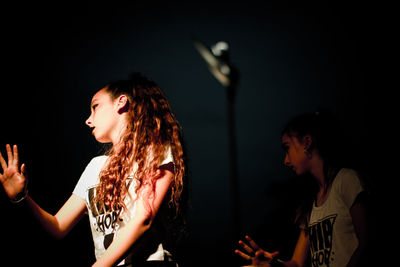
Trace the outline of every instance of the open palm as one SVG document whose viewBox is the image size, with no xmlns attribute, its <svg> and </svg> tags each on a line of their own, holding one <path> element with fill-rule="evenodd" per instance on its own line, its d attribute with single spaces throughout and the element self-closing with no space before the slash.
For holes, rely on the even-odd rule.
<svg viewBox="0 0 400 267">
<path fill-rule="evenodd" d="M 246 236 L 246 240 L 248 241 L 249 245 L 240 240 L 239 243 L 243 248 L 246 252 L 245 253 L 239 250 L 235 250 L 235 253 L 247 260 L 251 261 L 251 265 L 245 267 L 270 267 L 272 261 L 279 253 L 280 252 L 276 252 L 270 253 L 262 249 L 248 236 Z"/>
<path fill-rule="evenodd" d="M 7 152 L 8 164 L 0 152 L 0 163 L 4 173 L 0 173 L 0 180 L 8 197 L 11 199 L 15 198 L 18 194 L 25 190 L 27 181 L 25 174 L 25 166 L 23 163 L 19 172 L 19 164 L 18 149 L 16 145 L 13 146 L 13 152 L 11 149 L 10 145 L 7 144 L 6 147 Z"/>
</svg>

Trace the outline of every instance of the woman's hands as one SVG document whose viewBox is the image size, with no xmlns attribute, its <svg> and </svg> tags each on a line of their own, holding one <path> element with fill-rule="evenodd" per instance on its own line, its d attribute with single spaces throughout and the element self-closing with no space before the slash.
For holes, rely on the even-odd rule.
<svg viewBox="0 0 400 267">
<path fill-rule="evenodd" d="M 240 240 L 239 243 L 248 254 L 245 253 L 239 250 L 235 250 L 235 253 L 247 260 L 251 260 L 251 266 L 264 267 L 268 267 L 272 265 L 270 264 L 275 257 L 279 254 L 279 252 L 275 252 L 271 253 L 267 252 L 262 249 L 248 236 L 245 236 L 246 240 L 248 241 L 249 245 Z"/>
<path fill-rule="evenodd" d="M 25 172 L 25 164 L 22 164 L 20 171 L 19 168 L 19 163 L 18 150 L 17 145 L 13 145 L 13 150 L 11 150 L 11 146 L 7 143 L 6 147 L 8 162 L 7 164 L 0 151 L 0 162 L 3 172 L 4 173 L 0 173 L 0 180 L 3 186 L 6 193 L 10 199 L 15 199 L 19 193 L 26 193 L 27 184 L 27 180 Z"/>
</svg>

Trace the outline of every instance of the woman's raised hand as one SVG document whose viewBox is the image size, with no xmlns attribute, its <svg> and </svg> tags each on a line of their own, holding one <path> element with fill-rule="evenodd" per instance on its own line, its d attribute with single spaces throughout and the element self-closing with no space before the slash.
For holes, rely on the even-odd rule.
<svg viewBox="0 0 400 267">
<path fill-rule="evenodd" d="M 8 162 L 7 164 L 0 151 L 0 162 L 3 172 L 2 174 L 0 171 L 0 180 L 3 186 L 6 193 L 10 199 L 15 199 L 17 195 L 23 192 L 26 192 L 27 181 L 25 173 L 25 164 L 22 164 L 20 171 L 19 168 L 19 164 L 18 149 L 16 144 L 11 151 L 11 146 L 7 143 L 6 147 Z"/>
<path fill-rule="evenodd" d="M 246 240 L 248 241 L 249 245 L 240 240 L 239 243 L 246 252 L 246 253 L 243 252 L 239 250 L 235 250 L 235 253 L 247 260 L 251 261 L 251 266 L 263 267 L 267 267 L 271 266 L 270 264 L 275 257 L 280 253 L 276 252 L 270 253 L 261 249 L 249 236 L 245 236 Z"/>
</svg>

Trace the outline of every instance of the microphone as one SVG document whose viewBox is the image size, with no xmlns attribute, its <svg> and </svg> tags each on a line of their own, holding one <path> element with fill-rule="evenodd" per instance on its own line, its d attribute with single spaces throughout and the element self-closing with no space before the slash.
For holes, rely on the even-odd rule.
<svg viewBox="0 0 400 267">
<path fill-rule="evenodd" d="M 207 64 L 210 71 L 217 80 L 225 87 L 229 87 L 235 84 L 237 80 L 237 75 L 234 67 L 230 64 L 229 59 L 229 46 L 227 42 L 221 41 L 211 46 L 211 48 L 206 45 L 198 39 L 194 39 L 193 42 L 196 49 L 200 54 Z"/>
</svg>

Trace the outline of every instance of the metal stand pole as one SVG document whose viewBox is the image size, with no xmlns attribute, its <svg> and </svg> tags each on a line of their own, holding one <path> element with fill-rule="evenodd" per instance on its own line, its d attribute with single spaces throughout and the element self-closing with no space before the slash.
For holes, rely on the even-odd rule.
<svg viewBox="0 0 400 267">
<path fill-rule="evenodd" d="M 226 87 L 227 92 L 227 104 L 228 126 L 229 149 L 230 169 L 230 182 L 232 205 L 233 235 L 234 239 L 238 240 L 240 236 L 241 227 L 240 208 L 240 196 L 238 179 L 237 162 L 236 134 L 235 123 L 235 98 L 236 90 L 235 85 Z"/>
<path fill-rule="evenodd" d="M 195 47 L 207 63 L 210 71 L 219 82 L 225 87 L 227 95 L 227 105 L 228 127 L 229 161 L 230 165 L 229 172 L 232 206 L 232 216 L 233 238 L 238 241 L 241 229 L 239 186 L 238 180 L 237 163 L 235 120 L 235 96 L 237 88 L 239 75 L 237 70 L 229 61 L 228 44 L 224 42 L 217 42 L 211 49 L 198 40 L 194 40 Z"/>
</svg>

